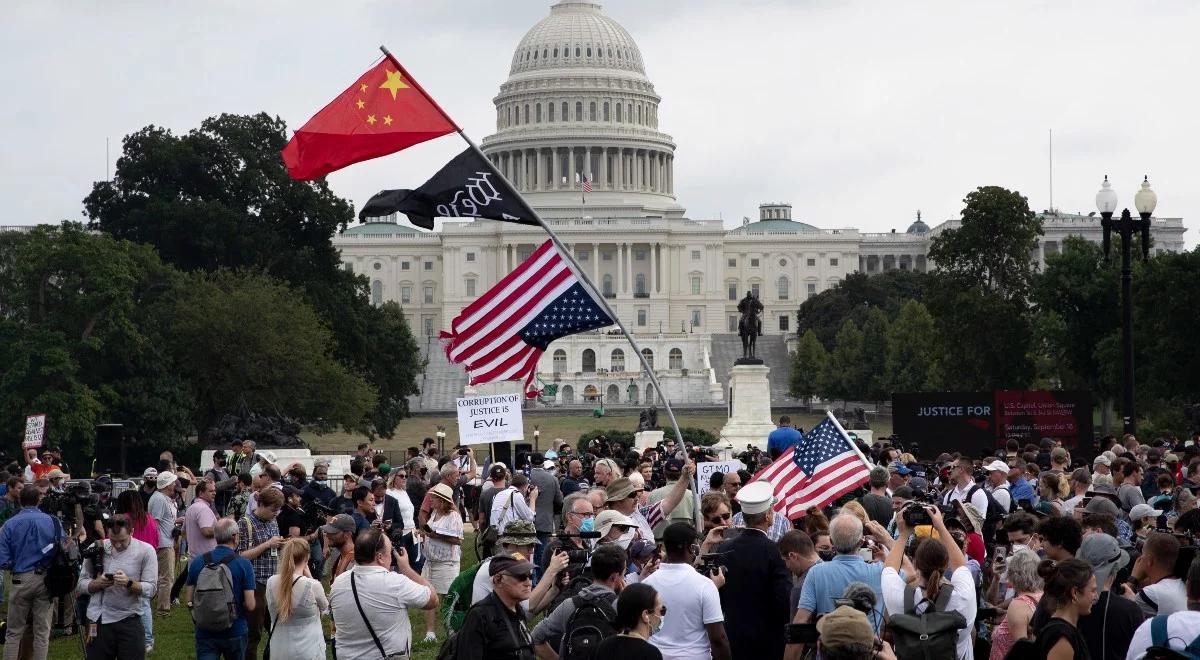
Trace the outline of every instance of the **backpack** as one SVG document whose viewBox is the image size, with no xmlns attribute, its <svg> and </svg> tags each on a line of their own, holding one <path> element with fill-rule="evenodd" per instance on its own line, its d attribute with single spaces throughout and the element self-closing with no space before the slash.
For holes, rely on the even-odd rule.
<svg viewBox="0 0 1200 660">
<path fill-rule="evenodd" d="M 936 602 L 921 615 L 915 614 L 915 585 L 906 585 L 904 593 L 904 613 L 891 614 L 887 626 L 892 634 L 894 649 L 898 660 L 940 660 L 957 657 L 956 645 L 959 631 L 967 627 L 966 619 L 961 612 L 947 609 L 953 589 L 949 583 L 943 582 L 938 594 Z"/>
<path fill-rule="evenodd" d="M 197 577 L 192 597 L 192 618 L 197 629 L 213 632 L 220 632 L 232 627 L 237 618 L 236 604 L 231 570 L 227 566 L 239 556 L 234 552 L 215 562 L 210 551 L 201 556 L 204 564 Z"/>
<path fill-rule="evenodd" d="M 1190 642 L 1184 650 L 1179 651 L 1169 648 L 1168 644 L 1169 640 L 1167 632 L 1169 615 L 1157 615 L 1151 621 L 1151 645 L 1143 657 L 1149 660 L 1200 660 L 1200 636 Z M 1181 641 L 1178 637 L 1174 639 Z"/>
<path fill-rule="evenodd" d="M 74 539 L 63 534 L 61 522 L 57 518 L 53 518 L 60 540 L 56 542 L 57 551 L 46 566 L 43 578 L 45 586 L 51 598 L 61 598 L 74 591 L 77 583 L 81 564 L 79 557 L 79 549 Z"/>
<path fill-rule="evenodd" d="M 596 660 L 595 652 L 601 641 L 616 634 L 614 623 L 616 615 L 611 602 L 616 594 L 578 594 L 571 599 L 576 608 L 569 618 L 562 637 L 559 656 L 560 660 Z"/>
<path fill-rule="evenodd" d="M 442 602 L 440 608 L 440 615 L 444 622 L 448 634 L 456 633 L 461 628 L 467 612 L 470 608 L 474 581 L 479 571 L 482 561 L 458 575 L 452 582 L 446 597 Z"/>
<path fill-rule="evenodd" d="M 968 490 L 963 499 L 963 503 L 969 503 L 976 491 L 982 491 L 987 499 L 987 510 L 980 533 L 986 544 L 994 543 L 996 539 L 996 533 L 1007 512 L 1002 512 L 999 505 L 993 497 L 991 493 L 980 485 L 976 484 Z"/>
</svg>

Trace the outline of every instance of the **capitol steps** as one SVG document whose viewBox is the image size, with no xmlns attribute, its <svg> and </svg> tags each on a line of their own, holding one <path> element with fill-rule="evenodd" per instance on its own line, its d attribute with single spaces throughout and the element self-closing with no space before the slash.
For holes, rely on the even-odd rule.
<svg viewBox="0 0 1200 660">
<path fill-rule="evenodd" d="M 450 363 L 445 354 L 439 341 L 426 338 L 420 349 L 421 358 L 426 361 L 426 367 L 418 383 L 420 394 L 409 397 L 410 410 L 414 412 L 422 411 L 451 410 L 455 409 L 455 400 L 463 395 L 463 391 L 467 383 L 467 374 L 461 366 Z"/>
<path fill-rule="evenodd" d="M 756 353 L 770 369 L 769 377 L 772 403 L 782 403 L 789 400 L 788 393 L 788 386 L 790 378 L 791 358 L 786 346 L 784 335 L 765 335 L 758 338 L 756 345 Z M 713 334 L 712 339 L 712 347 L 711 362 L 718 381 L 723 386 L 727 385 L 730 371 L 735 361 L 743 354 L 740 336 L 729 334 Z"/>
</svg>

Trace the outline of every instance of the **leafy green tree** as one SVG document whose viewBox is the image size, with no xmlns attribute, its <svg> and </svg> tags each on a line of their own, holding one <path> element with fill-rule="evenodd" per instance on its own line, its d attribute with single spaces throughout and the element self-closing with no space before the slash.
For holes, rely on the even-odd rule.
<svg viewBox="0 0 1200 660">
<path fill-rule="evenodd" d="M 905 304 L 889 328 L 888 347 L 885 365 L 885 380 L 890 392 L 920 392 L 929 391 L 936 388 L 935 377 L 934 321 L 928 310 L 921 302 L 913 300 Z"/>
<path fill-rule="evenodd" d="M 806 331 L 812 329 L 826 350 L 831 350 L 837 333 L 848 318 L 861 326 L 865 324 L 868 311 L 874 308 L 882 309 L 890 318 L 909 300 L 921 300 L 928 277 L 925 273 L 905 270 L 895 270 L 876 275 L 853 273 L 833 287 L 807 299 L 802 303 L 798 312 L 797 333 L 802 336 Z"/>
<path fill-rule="evenodd" d="M 367 279 L 343 270 L 331 237 L 354 218 L 351 204 L 333 194 L 325 180 L 295 181 L 288 176 L 278 153 L 289 139 L 282 119 L 261 115 L 222 115 L 204 120 L 199 127 L 181 136 L 151 125 L 126 137 L 113 180 L 97 183 L 83 202 L 92 227 L 122 238 L 152 244 L 167 262 L 185 271 L 214 271 L 224 268 L 253 270 L 276 278 L 301 291 L 336 338 L 332 354 L 350 370 L 364 375 L 377 392 L 377 409 L 372 412 L 373 432 L 390 437 L 399 419 L 408 414 L 407 397 L 417 393 L 417 375 L 423 367 L 415 341 L 399 312 L 371 306 Z"/>
<path fill-rule="evenodd" d="M 845 400 L 862 397 L 865 392 L 865 371 L 863 363 L 863 333 L 852 320 L 846 320 L 836 336 L 834 348 L 831 352 L 823 378 L 826 392 L 829 398 Z"/>
<path fill-rule="evenodd" d="M 940 232 L 932 240 L 928 256 L 940 271 L 954 275 L 961 282 L 976 285 L 1010 299 L 1023 299 L 1029 291 L 1035 270 L 1030 256 L 1043 232 L 1040 219 L 1029 208 L 1027 199 L 1018 193 L 996 186 L 984 186 L 968 194 L 964 201 L 961 226 Z"/>
<path fill-rule="evenodd" d="M 866 320 L 862 327 L 863 338 L 861 383 L 863 388 L 861 394 L 864 399 L 877 402 L 890 398 L 890 393 L 886 377 L 886 366 L 889 337 L 889 320 L 887 314 L 879 308 L 871 308 L 868 312 Z"/>
<path fill-rule="evenodd" d="M 927 291 L 926 304 L 934 320 L 934 344 L 937 357 L 935 379 L 942 387 L 952 391 L 985 391 L 999 389 L 1024 389 L 1033 381 L 1034 375 L 1032 330 L 1027 305 L 1024 300 L 1007 298 L 974 282 L 949 274 L 942 273 L 935 277 Z"/>
<path fill-rule="evenodd" d="M 197 403 L 195 427 L 202 430 L 216 423 L 223 414 L 245 409 L 289 416 L 320 428 L 336 425 L 362 429 L 375 405 L 375 392 L 364 379 L 334 358 L 332 334 L 301 295 L 265 275 L 223 271 L 211 274 L 191 273 L 174 293 L 174 300 L 168 310 L 174 326 L 169 336 L 169 348 Z"/>
<path fill-rule="evenodd" d="M 1134 316 L 1135 378 L 1138 409 L 1151 418 L 1175 419 L 1182 405 L 1200 402 L 1200 356 L 1195 349 L 1197 329 L 1200 325 L 1200 274 L 1200 248 L 1188 252 L 1159 255 L 1140 265 L 1134 273 L 1133 286 Z M 1114 361 L 1119 374 L 1120 359 Z"/>
<path fill-rule="evenodd" d="M 0 438 L 16 440 L 23 426 L 23 415 L 32 412 L 47 412 L 48 437 L 77 459 L 91 451 L 95 423 L 108 422 L 125 423 L 127 442 L 170 446 L 188 435 L 191 401 L 182 394 L 181 384 L 169 357 L 161 352 L 161 331 L 165 326 L 153 312 L 178 275 L 162 263 L 150 247 L 87 231 L 78 223 L 63 223 L 60 227 L 39 226 L 28 232 L 0 232 L 0 315 L 4 324 L 0 368 Z"/>
<path fill-rule="evenodd" d="M 792 356 L 793 361 L 790 375 L 789 392 L 791 396 L 804 399 L 807 405 L 811 405 L 811 398 L 822 391 L 822 380 L 829 357 L 825 349 L 817 338 L 814 330 L 810 329 L 800 336 L 796 351 Z"/>
</svg>

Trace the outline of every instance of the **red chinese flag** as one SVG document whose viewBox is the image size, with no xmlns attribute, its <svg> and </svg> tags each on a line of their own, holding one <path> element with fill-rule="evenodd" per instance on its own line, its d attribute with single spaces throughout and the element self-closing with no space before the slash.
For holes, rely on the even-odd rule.
<svg viewBox="0 0 1200 660">
<path fill-rule="evenodd" d="M 409 78 L 389 59 L 385 58 L 314 116 L 297 131 L 281 153 L 290 176 L 300 180 L 315 179 L 355 163 L 390 154 L 420 143 L 456 131 L 456 127 L 414 81 Z"/>
</svg>

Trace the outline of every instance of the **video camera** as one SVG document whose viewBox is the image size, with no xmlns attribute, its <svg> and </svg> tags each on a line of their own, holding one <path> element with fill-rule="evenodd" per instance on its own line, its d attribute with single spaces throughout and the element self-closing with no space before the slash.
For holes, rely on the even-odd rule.
<svg viewBox="0 0 1200 660">
<path fill-rule="evenodd" d="M 924 502 L 916 500 L 911 500 L 901 509 L 901 513 L 906 523 L 909 527 L 915 527 L 921 525 L 932 525 L 932 519 L 925 506 L 936 506 L 946 520 L 956 518 L 957 515 L 955 509 L 952 505 L 944 505 L 929 501 Z"/>
<path fill-rule="evenodd" d="M 700 557 L 701 561 L 700 565 L 696 566 L 696 570 L 701 574 L 707 576 L 713 576 L 718 574 L 719 570 L 724 564 L 724 556 L 730 552 L 703 553 Z"/>
</svg>

